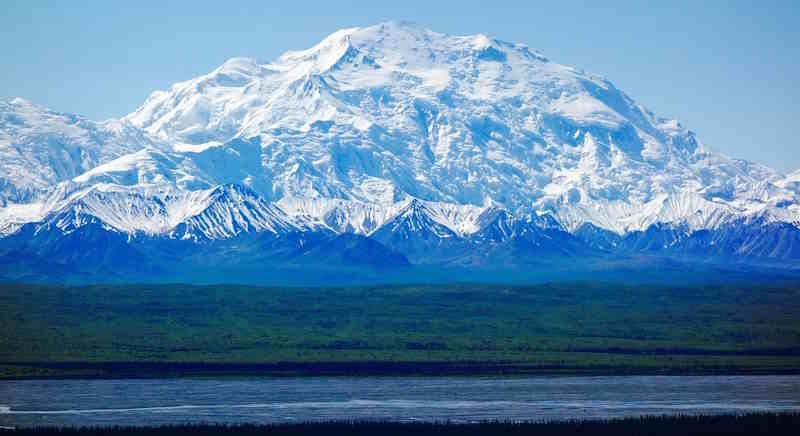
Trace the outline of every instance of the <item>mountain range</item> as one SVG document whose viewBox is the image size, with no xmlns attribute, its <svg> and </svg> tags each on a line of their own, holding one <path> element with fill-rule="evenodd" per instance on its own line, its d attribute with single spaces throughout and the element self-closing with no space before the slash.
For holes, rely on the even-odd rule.
<svg viewBox="0 0 800 436">
<path fill-rule="evenodd" d="M 759 164 L 731 158 L 709 150 L 694 133 L 675 120 L 658 117 L 602 77 L 559 64 L 524 45 L 501 41 L 485 35 L 447 36 L 401 21 L 340 30 L 307 50 L 287 52 L 270 62 L 235 57 L 207 74 L 153 93 L 136 111 L 120 119 L 97 122 L 51 110 L 19 98 L 0 102 L 0 277 L 9 280 L 146 280 L 277 281 L 297 277 L 323 281 L 344 277 L 402 277 L 412 271 L 514 271 L 518 272 L 567 271 L 573 265 L 589 265 L 592 271 L 651 258 L 660 266 L 673 261 L 800 268 L 800 171 L 786 175 Z"/>
</svg>

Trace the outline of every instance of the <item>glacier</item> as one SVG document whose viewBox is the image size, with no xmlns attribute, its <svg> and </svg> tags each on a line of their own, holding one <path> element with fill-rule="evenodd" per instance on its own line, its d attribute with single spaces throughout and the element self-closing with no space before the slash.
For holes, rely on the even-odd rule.
<svg viewBox="0 0 800 436">
<path fill-rule="evenodd" d="M 472 265 L 525 265 L 546 254 L 579 258 L 640 254 L 770 260 L 796 267 L 800 256 L 800 171 L 785 176 L 765 166 L 712 152 L 679 121 L 658 117 L 602 77 L 556 63 L 530 47 L 481 35 L 449 36 L 407 22 L 386 22 L 374 26 L 339 30 L 307 50 L 287 52 L 271 62 L 235 57 L 207 74 L 152 93 L 136 111 L 117 120 L 95 122 L 76 115 L 58 113 L 19 98 L 0 102 L 0 258 L 33 251 L 48 256 L 33 240 L 46 234 L 53 241 L 88 230 L 112 233 L 118 246 L 193 244 L 199 251 L 226 246 L 223 256 L 241 256 L 234 241 L 291 235 L 292 262 L 315 256 L 370 263 L 369 256 L 339 255 L 362 248 L 392 263 Z"/>
</svg>

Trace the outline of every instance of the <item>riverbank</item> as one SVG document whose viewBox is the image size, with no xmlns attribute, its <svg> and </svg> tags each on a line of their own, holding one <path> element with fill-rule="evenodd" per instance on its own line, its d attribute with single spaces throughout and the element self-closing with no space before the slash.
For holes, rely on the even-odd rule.
<svg viewBox="0 0 800 436">
<path fill-rule="evenodd" d="M 543 365 L 515 362 L 452 362 L 440 361 L 418 362 L 365 361 L 343 362 L 301 362 L 245 363 L 173 362 L 48 362 L 0 363 L 0 380 L 63 379 L 181 378 L 190 377 L 304 377 L 331 376 L 364 377 L 373 376 L 533 376 L 600 376 L 651 375 L 800 375 L 800 366 L 792 366 L 793 360 L 783 361 L 773 356 L 760 358 L 761 366 L 754 360 L 748 365 L 734 365 L 728 357 L 725 364 L 688 365 L 679 367 L 674 360 L 671 366 L 643 366 L 597 365 L 591 366 Z"/>
<path fill-rule="evenodd" d="M 614 435 L 640 435 L 645 434 L 654 436 L 695 435 L 795 435 L 800 425 L 800 413 L 754 413 L 741 415 L 665 416 L 649 416 L 634 418 L 556 422 L 507 423 L 497 422 L 466 424 L 374 422 L 339 422 L 260 425 L 184 425 L 149 427 L 47 427 L 6 430 L 0 429 L 0 434 L 17 435 L 55 436 L 90 435 L 104 436 L 219 435 L 241 436 L 262 434 L 279 435 L 360 435 L 379 434 L 383 436 L 402 435 L 457 435 L 461 436 L 482 435 Z"/>
</svg>

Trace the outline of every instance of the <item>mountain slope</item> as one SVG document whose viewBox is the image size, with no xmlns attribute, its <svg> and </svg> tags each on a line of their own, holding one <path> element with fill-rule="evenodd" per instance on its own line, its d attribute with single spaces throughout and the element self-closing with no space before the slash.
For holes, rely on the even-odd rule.
<svg viewBox="0 0 800 436">
<path fill-rule="evenodd" d="M 18 98 L 8 101 L 0 101 L 0 207 L 8 202 L 27 202 L 56 183 L 73 178 L 101 164 L 154 143 L 139 129 L 127 122 L 114 120 L 98 123 L 78 116 L 51 111 L 22 99 Z"/>
</svg>

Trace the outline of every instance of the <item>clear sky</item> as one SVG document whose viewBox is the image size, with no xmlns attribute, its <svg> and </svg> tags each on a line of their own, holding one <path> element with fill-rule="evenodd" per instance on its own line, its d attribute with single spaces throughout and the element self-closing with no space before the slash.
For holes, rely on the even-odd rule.
<svg viewBox="0 0 800 436">
<path fill-rule="evenodd" d="M 800 2 L 676 1 L 664 2 L 532 1 L 435 1 L 400 0 L 384 4 L 377 1 L 167 1 L 1 1 L 0 12 L 0 98 L 23 97 L 59 111 L 79 113 L 95 120 L 118 117 L 135 110 L 154 89 L 166 89 L 173 83 L 208 72 L 232 56 L 247 56 L 269 61 L 288 49 L 306 49 L 337 29 L 394 20 L 409 20 L 439 32 L 459 35 L 486 33 L 502 40 L 525 43 L 555 61 L 605 76 L 621 89 L 659 115 L 677 118 L 697 133 L 708 147 L 734 157 L 749 159 L 785 171 L 800 169 L 800 145 L 797 140 L 800 93 L 796 80 L 800 75 Z"/>
</svg>

